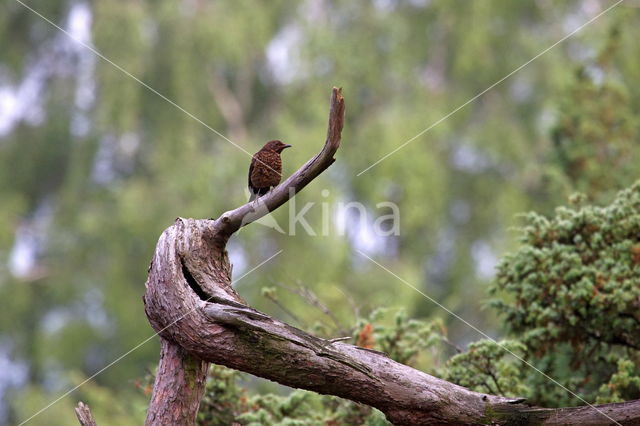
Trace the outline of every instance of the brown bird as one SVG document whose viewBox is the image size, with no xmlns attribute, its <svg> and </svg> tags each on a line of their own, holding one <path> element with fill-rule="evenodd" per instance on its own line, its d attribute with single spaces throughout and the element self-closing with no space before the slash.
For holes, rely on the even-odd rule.
<svg viewBox="0 0 640 426">
<path fill-rule="evenodd" d="M 254 154 L 250 165 L 248 177 L 248 186 L 251 193 L 249 201 L 252 201 L 268 192 L 271 188 L 276 186 L 280 183 L 282 167 L 281 152 L 285 149 L 292 146 L 277 140 L 273 140 L 266 143 L 261 150 Z"/>
</svg>

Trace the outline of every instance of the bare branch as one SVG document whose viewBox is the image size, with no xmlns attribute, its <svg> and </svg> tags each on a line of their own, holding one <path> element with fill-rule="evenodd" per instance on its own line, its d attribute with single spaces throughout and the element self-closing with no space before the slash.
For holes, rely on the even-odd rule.
<svg viewBox="0 0 640 426">
<path fill-rule="evenodd" d="M 576 415 L 587 423 L 606 424 L 610 420 L 592 408 L 544 409 L 526 406 L 522 400 L 474 392 L 393 361 L 383 354 L 343 343 L 318 338 L 244 305 L 230 285 L 228 260 L 211 237 L 212 221 L 188 219 L 180 219 L 160 237 L 147 284 L 145 308 L 151 323 L 164 339 L 183 349 L 194 358 L 230 367 L 289 386 L 342 397 L 380 409 L 393 424 L 459 424 L 478 423 L 509 424 L 517 421 L 555 424 L 556 419 Z M 634 403 L 606 405 L 606 414 L 624 425 L 640 421 L 640 401 Z"/>
<path fill-rule="evenodd" d="M 75 409 L 76 416 L 81 426 L 98 426 L 90 410 L 89 406 L 80 401 Z"/>
<path fill-rule="evenodd" d="M 344 334 L 349 334 L 350 331 L 345 327 L 344 327 L 335 315 L 317 296 L 311 289 L 298 282 L 297 284 L 298 288 L 290 287 L 281 283 L 275 283 L 279 286 L 300 297 L 313 306 L 322 312 L 322 313 L 330 318 L 339 333 Z"/>
<path fill-rule="evenodd" d="M 150 268 L 144 297 L 145 311 L 152 326 L 162 338 L 162 356 L 147 417 L 147 424 L 187 424 L 193 420 L 202 392 L 208 361 L 294 387 L 342 397 L 377 408 L 395 425 L 445 424 L 608 424 L 612 418 L 622 424 L 640 424 L 640 401 L 591 407 L 544 409 L 525 405 L 523 400 L 474 392 L 391 360 L 385 354 L 336 341 L 321 339 L 257 311 L 246 305 L 231 285 L 231 267 L 225 247 L 228 238 L 242 226 L 279 207 L 333 163 L 344 121 L 344 101 L 339 89 L 333 88 L 328 135 L 323 149 L 282 184 L 261 199 L 269 209 L 256 214 L 252 203 L 223 214 L 218 220 L 179 219 L 160 236 Z M 246 216 L 252 211 L 254 215 L 247 221 Z"/>
<path fill-rule="evenodd" d="M 279 301 L 276 295 L 272 292 L 268 290 L 266 292 L 263 287 L 263 296 L 270 300 L 274 304 L 283 312 L 304 328 L 306 328 L 306 322 L 301 319 L 283 304 Z"/>
<path fill-rule="evenodd" d="M 334 155 L 339 147 L 341 139 L 341 133 L 344 123 L 345 104 L 341 89 L 334 87 L 331 96 L 327 137 L 323 149 L 287 179 L 267 194 L 259 198 L 259 202 L 251 202 L 223 214 L 216 222 L 216 231 L 219 235 L 228 237 L 235 232 L 242 226 L 257 220 L 281 206 L 330 166 L 335 161 Z"/>
</svg>

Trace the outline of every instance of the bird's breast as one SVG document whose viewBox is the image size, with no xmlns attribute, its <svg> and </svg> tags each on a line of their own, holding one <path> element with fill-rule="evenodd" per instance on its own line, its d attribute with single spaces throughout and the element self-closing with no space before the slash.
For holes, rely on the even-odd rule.
<svg viewBox="0 0 640 426">
<path fill-rule="evenodd" d="M 264 188 L 276 186 L 278 185 L 281 179 L 282 163 L 279 153 L 267 151 L 261 151 L 254 156 L 255 161 L 251 175 L 251 184 L 257 188 Z"/>
</svg>

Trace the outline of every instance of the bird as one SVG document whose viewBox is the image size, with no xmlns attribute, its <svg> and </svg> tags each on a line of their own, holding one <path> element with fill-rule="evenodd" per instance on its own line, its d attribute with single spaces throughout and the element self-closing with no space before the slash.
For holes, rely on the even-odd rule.
<svg viewBox="0 0 640 426">
<path fill-rule="evenodd" d="M 249 169 L 248 178 L 248 186 L 251 194 L 249 202 L 254 201 L 256 198 L 268 193 L 271 188 L 276 186 L 280 183 L 282 168 L 281 152 L 285 149 L 292 146 L 284 143 L 279 140 L 271 140 L 264 145 L 262 149 L 255 153 L 252 158 Z"/>
</svg>

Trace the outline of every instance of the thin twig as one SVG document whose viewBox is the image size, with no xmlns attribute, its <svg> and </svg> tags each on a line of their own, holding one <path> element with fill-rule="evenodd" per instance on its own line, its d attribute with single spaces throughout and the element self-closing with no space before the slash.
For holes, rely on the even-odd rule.
<svg viewBox="0 0 640 426">
<path fill-rule="evenodd" d="M 440 336 L 440 339 L 446 344 L 450 346 L 459 354 L 463 352 L 463 349 L 456 344 L 450 341 L 447 337 L 443 336 Z"/>
<path fill-rule="evenodd" d="M 311 289 L 297 282 L 297 288 L 288 286 L 282 283 L 274 283 L 277 285 L 301 297 L 308 303 L 318 309 L 331 319 L 337 330 L 340 334 L 350 334 L 349 330 L 343 326 L 343 325 L 333 313 L 317 296 Z"/>
<path fill-rule="evenodd" d="M 268 299 L 284 312 L 286 314 L 299 324 L 304 328 L 308 328 L 306 322 L 302 320 L 279 301 L 279 300 L 268 293 L 265 293 L 264 296 Z"/>
<path fill-rule="evenodd" d="M 334 285 L 334 289 L 335 287 L 347 300 L 351 307 L 354 315 L 354 320 L 356 320 L 361 317 L 360 316 L 360 308 L 355 302 L 352 296 L 339 287 Z"/>
</svg>

